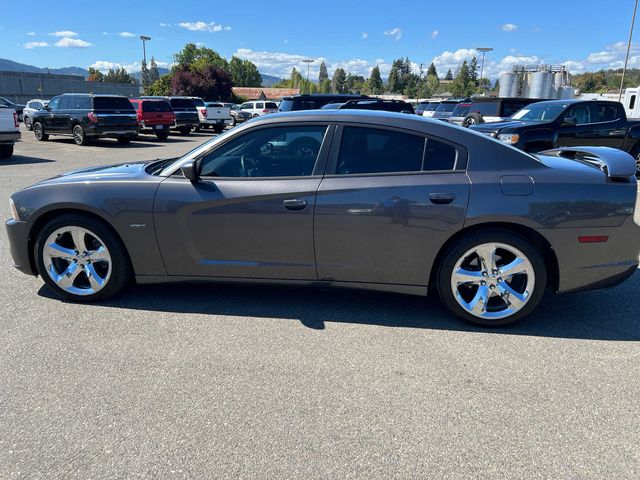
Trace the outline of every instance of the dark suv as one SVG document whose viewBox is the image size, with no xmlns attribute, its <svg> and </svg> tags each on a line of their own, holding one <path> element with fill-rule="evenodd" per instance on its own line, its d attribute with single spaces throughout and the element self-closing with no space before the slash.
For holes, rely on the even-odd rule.
<svg viewBox="0 0 640 480">
<path fill-rule="evenodd" d="M 175 122 L 171 129 L 178 130 L 182 135 L 187 135 L 194 129 L 200 125 L 200 122 L 197 107 L 192 97 L 182 97 L 144 96 L 140 99 L 161 99 L 169 102 L 173 111 L 175 114 Z"/>
<path fill-rule="evenodd" d="M 532 103 L 542 101 L 542 99 L 523 98 L 491 97 L 474 97 L 466 114 L 461 123 L 462 126 L 467 127 L 484 123 L 492 123 L 505 121 L 512 116 L 515 112 Z"/>
<path fill-rule="evenodd" d="M 352 100 L 345 103 L 338 109 L 357 109 L 372 110 L 387 111 L 401 113 L 406 113 L 415 114 L 413 106 L 405 101 L 399 100 L 387 100 L 376 98 L 368 98 L 366 99 Z"/>
<path fill-rule="evenodd" d="M 284 97 L 279 107 L 279 111 L 284 112 L 289 111 L 312 110 L 320 109 L 324 106 L 328 104 L 344 103 L 353 100 L 366 99 L 371 97 L 365 95 L 349 94 L 304 94 L 288 97 Z"/>
<path fill-rule="evenodd" d="M 32 122 L 36 139 L 40 141 L 46 141 L 50 135 L 71 135 L 77 145 L 86 145 L 90 140 L 102 137 L 116 138 L 120 143 L 127 144 L 138 134 L 137 115 L 129 99 L 123 96 L 111 95 L 77 94 L 64 94 L 53 98 L 43 109 L 34 112 Z"/>
</svg>

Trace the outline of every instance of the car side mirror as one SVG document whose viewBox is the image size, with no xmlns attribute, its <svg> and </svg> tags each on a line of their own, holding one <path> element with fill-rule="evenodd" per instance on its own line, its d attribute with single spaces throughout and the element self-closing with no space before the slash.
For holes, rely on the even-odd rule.
<svg viewBox="0 0 640 480">
<path fill-rule="evenodd" d="M 573 126 L 577 125 L 577 119 L 573 117 L 567 117 L 563 119 L 562 126 Z"/>
<path fill-rule="evenodd" d="M 196 161 L 191 160 L 181 166 L 181 171 L 183 175 L 193 183 L 198 182 L 199 178 L 198 165 Z"/>
</svg>

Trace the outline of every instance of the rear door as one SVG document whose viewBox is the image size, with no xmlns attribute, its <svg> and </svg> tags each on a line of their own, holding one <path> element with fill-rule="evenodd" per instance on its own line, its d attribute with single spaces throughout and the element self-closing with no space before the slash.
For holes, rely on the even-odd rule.
<svg viewBox="0 0 640 480">
<path fill-rule="evenodd" d="M 621 149 L 627 132 L 626 123 L 622 106 L 618 107 L 614 102 L 583 102 L 568 108 L 560 119 L 557 146 L 606 146 Z M 563 124 L 565 119 L 572 119 L 576 124 Z"/>
<path fill-rule="evenodd" d="M 164 262 L 169 275 L 177 275 L 266 279 L 317 280 L 313 239 L 313 216 L 316 194 L 326 162 L 333 128 L 325 123 L 298 125 L 259 126 L 246 130 L 199 156 L 201 179 L 194 184 L 181 175 L 175 175 L 160 183 L 155 202 L 155 227 Z"/>
<path fill-rule="evenodd" d="M 426 285 L 431 264 L 444 241 L 463 226 L 469 194 L 469 181 L 465 171 L 467 154 L 464 148 L 441 139 L 389 128 L 354 125 L 346 125 L 337 129 L 326 174 L 318 191 L 314 228 L 318 278 L 323 281 L 415 285 Z"/>
</svg>

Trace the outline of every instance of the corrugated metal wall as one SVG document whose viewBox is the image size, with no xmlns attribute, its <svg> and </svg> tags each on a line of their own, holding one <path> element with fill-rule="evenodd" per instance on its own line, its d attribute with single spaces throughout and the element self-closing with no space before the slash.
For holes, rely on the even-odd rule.
<svg viewBox="0 0 640 480">
<path fill-rule="evenodd" d="M 46 74 L 22 72 L 8 72 L 0 71 L 0 96 L 7 98 L 12 101 L 19 103 L 24 103 L 33 98 L 43 98 L 47 99 L 63 93 L 87 93 L 116 94 L 133 97 L 140 95 L 139 85 L 118 84 L 95 82 L 87 82 L 83 76 Z"/>
</svg>

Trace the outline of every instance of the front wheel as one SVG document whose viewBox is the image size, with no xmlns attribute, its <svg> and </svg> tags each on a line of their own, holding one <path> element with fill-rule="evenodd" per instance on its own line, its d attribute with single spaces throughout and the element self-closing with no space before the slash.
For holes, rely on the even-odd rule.
<svg viewBox="0 0 640 480">
<path fill-rule="evenodd" d="M 33 126 L 31 118 L 28 116 L 27 115 L 24 119 L 25 128 L 29 131 L 32 131 Z"/>
<path fill-rule="evenodd" d="M 483 326 L 498 326 L 513 323 L 525 317 L 533 311 L 543 297 L 547 282 L 547 274 L 545 264 L 539 251 L 527 241 L 518 235 L 508 232 L 480 232 L 461 238 L 449 248 L 442 261 L 437 276 L 439 294 L 446 307 L 458 316 L 472 323 Z"/>
<path fill-rule="evenodd" d="M 12 157 L 14 150 L 14 146 L 12 145 L 0 145 L 0 159 L 7 159 Z"/>
<path fill-rule="evenodd" d="M 92 218 L 74 214 L 60 216 L 46 224 L 37 237 L 35 248 L 36 266 L 45 283 L 60 297 L 70 300 L 87 302 L 107 299 L 122 290 L 132 277 L 131 268 L 123 245 L 113 232 L 103 223 Z"/>
<path fill-rule="evenodd" d="M 44 127 L 43 126 L 41 122 L 36 122 L 33 127 L 34 134 L 36 139 L 39 141 L 47 141 L 49 137 L 49 135 L 45 133 Z"/>
</svg>

